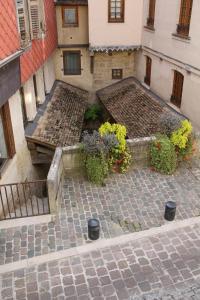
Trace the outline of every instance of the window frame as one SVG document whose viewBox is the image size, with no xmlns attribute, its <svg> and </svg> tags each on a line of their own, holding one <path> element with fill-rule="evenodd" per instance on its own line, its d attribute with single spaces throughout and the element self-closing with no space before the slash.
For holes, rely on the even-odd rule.
<svg viewBox="0 0 200 300">
<path fill-rule="evenodd" d="M 62 7 L 62 26 L 63 28 L 72 27 L 79 27 L 79 13 L 78 6 L 74 5 L 65 5 L 63 6 Z M 76 21 L 75 23 L 65 23 L 65 9 L 73 9 L 71 8 L 75 9 L 75 13 Z"/>
<path fill-rule="evenodd" d="M 112 69 L 112 80 L 119 80 L 123 79 L 123 69 L 121 68 L 114 68 L 116 69 Z M 114 75 L 115 70 L 116 71 L 120 71 L 120 76 Z"/>
<path fill-rule="evenodd" d="M 183 37 L 188 38 L 189 36 L 191 21 L 193 5 L 193 0 L 190 0 L 190 4 L 187 8 L 187 5 L 184 6 L 186 0 L 181 0 L 180 10 L 179 15 L 179 21 L 177 25 L 176 34 L 179 36 Z M 183 14 L 187 12 L 188 13 L 187 15 Z M 185 10 L 187 11 L 184 11 Z"/>
<path fill-rule="evenodd" d="M 149 0 L 148 16 L 147 18 L 146 27 L 151 28 L 149 29 L 154 29 L 155 19 L 155 14 L 156 4 L 156 0 Z"/>
<path fill-rule="evenodd" d="M 184 81 L 184 75 L 180 72 L 176 70 L 174 70 L 174 74 L 173 83 L 171 99 L 170 98 L 172 105 L 173 103 L 176 107 L 181 108 L 182 100 L 183 89 Z M 178 99 L 177 94 L 180 94 L 180 99 Z M 181 82 L 180 80 L 181 78 Z"/>
<path fill-rule="evenodd" d="M 121 17 L 119 18 L 112 18 L 111 15 L 111 4 L 113 0 L 108 0 L 108 23 L 124 23 L 125 15 L 125 3 L 124 1 L 126 0 L 119 0 L 121 3 Z"/>
<path fill-rule="evenodd" d="M 81 75 L 82 72 L 80 71 L 82 71 L 81 66 L 81 51 L 79 50 L 70 50 L 66 51 L 63 51 L 63 70 L 64 76 L 74 76 Z M 65 56 L 69 55 L 67 54 L 78 54 L 79 59 L 78 63 L 79 61 L 79 68 L 77 72 L 78 73 L 71 73 L 67 72 L 67 68 L 65 68 Z"/>
<path fill-rule="evenodd" d="M 13 130 L 10 112 L 9 103 L 7 102 L 1 107 L 0 108 L 0 113 L 2 121 L 3 126 L 3 130 L 5 142 L 6 149 L 7 151 L 7 155 L 8 157 L 4 159 L 2 159 L 2 164 L 0 165 L 0 169 L 2 169 L 4 165 L 5 161 L 6 161 L 13 158 L 16 152 L 15 143 L 14 139 Z"/>
</svg>

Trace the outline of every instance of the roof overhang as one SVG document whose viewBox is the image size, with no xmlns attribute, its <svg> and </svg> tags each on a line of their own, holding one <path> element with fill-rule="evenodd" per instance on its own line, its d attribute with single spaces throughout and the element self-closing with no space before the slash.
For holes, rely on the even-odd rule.
<svg viewBox="0 0 200 300">
<path fill-rule="evenodd" d="M 131 52 L 141 49 L 141 47 L 140 45 L 136 45 L 120 46 L 91 46 L 90 44 L 89 51 L 92 53 L 98 53 L 96 52 L 104 53 L 121 52 L 127 51 L 125 52 Z"/>
</svg>

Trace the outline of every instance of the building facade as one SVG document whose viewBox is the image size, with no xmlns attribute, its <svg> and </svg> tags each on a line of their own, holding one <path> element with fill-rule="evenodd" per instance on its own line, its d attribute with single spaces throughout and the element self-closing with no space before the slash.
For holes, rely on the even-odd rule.
<svg viewBox="0 0 200 300">
<path fill-rule="evenodd" d="M 167 1 L 159 0 L 144 0 L 143 17 L 142 50 L 138 53 L 136 70 L 137 77 L 140 81 L 145 83 L 149 88 L 177 110 L 183 113 L 193 121 L 194 125 L 200 128 L 200 96 L 199 92 L 200 88 L 200 40 L 199 36 L 200 26 L 199 18 L 200 8 L 198 0 L 171 0 Z"/>
<path fill-rule="evenodd" d="M 37 110 L 37 102 L 42 103 L 45 98 L 45 94 L 50 91 L 55 79 L 55 75 L 53 61 L 53 55 L 57 45 L 57 35 L 55 13 L 54 2 L 48 0 L 44 1 L 28 0 L 6 0 L 1 2 L 0 33 L 0 184 L 24 181 L 29 177 L 33 176 L 34 170 L 26 143 L 24 127 L 27 121 L 31 121 L 35 117 Z"/>
<path fill-rule="evenodd" d="M 198 0 L 171 0 L 167 1 L 161 0 L 100 0 L 56 0 L 56 10 L 59 46 L 55 57 L 56 77 L 64 81 L 94 92 L 98 89 L 130 76 L 134 76 L 176 109 L 180 111 L 190 118 L 196 126 L 200 126 L 200 101 L 198 92 L 200 85 L 200 59 L 199 55 L 200 43 L 198 34 L 200 25 L 198 18 L 200 9 Z"/>
<path fill-rule="evenodd" d="M 56 10 L 58 34 L 58 49 L 55 58 L 56 78 L 94 92 L 98 89 L 113 83 L 120 79 L 135 75 L 135 55 L 141 44 L 142 9 L 143 5 L 141 0 L 134 1 L 130 0 L 121 1 L 105 0 L 71 0 L 59 1 L 56 1 Z"/>
</svg>

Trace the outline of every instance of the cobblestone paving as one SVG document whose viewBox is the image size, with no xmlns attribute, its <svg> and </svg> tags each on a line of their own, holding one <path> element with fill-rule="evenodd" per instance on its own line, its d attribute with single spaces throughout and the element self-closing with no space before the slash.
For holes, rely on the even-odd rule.
<svg viewBox="0 0 200 300">
<path fill-rule="evenodd" d="M 101 223 L 101 238 L 109 238 L 136 231 L 144 230 L 152 227 L 159 226 L 165 222 L 163 217 L 165 201 L 169 200 L 173 200 L 177 202 L 177 213 L 176 220 L 184 219 L 200 215 L 200 190 L 199 177 L 189 169 L 183 168 L 174 176 L 163 176 L 151 171 L 148 169 L 136 169 L 125 175 L 113 175 L 108 181 L 106 187 L 97 187 L 85 181 L 82 177 L 78 176 L 70 177 L 66 176 L 63 191 L 63 199 L 61 203 L 60 214 L 56 216 L 54 221 L 49 223 L 4 229 L 0 230 L 0 265 L 5 264 L 37 256 L 78 246 L 90 242 L 87 239 L 87 220 L 92 217 L 97 217 Z"/>
<path fill-rule="evenodd" d="M 88 299 L 101 300 L 105 299 L 110 300 L 136 299 L 157 300 L 175 300 L 200 299 L 200 224 L 198 224 L 151 236 L 138 240 L 132 240 L 128 243 L 115 245 L 80 255 L 66 258 L 59 261 L 53 261 L 2 275 L 1 280 L 1 300 L 15 299 L 42 300 L 47 299 L 90 300 Z"/>
</svg>

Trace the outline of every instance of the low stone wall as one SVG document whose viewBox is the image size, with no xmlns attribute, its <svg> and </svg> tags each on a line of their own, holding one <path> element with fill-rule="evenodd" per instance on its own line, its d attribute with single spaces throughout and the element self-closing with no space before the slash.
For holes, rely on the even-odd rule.
<svg viewBox="0 0 200 300">
<path fill-rule="evenodd" d="M 155 137 L 152 136 L 152 137 L 139 138 L 130 140 L 127 140 L 127 144 L 132 154 L 134 164 L 139 165 L 147 166 L 149 164 L 150 156 L 150 145 L 153 140 L 155 140 Z"/>
<path fill-rule="evenodd" d="M 135 164 L 147 165 L 149 161 L 150 145 L 150 143 L 156 138 L 154 137 L 147 137 L 143 138 L 139 138 L 130 140 L 127 140 L 127 144 L 133 156 L 133 160 Z M 83 167 L 83 161 L 81 155 L 80 145 L 74 145 L 76 146 L 71 146 L 63 148 L 62 151 L 62 156 L 63 166 L 65 170 L 79 169 L 82 165 Z"/>
<path fill-rule="evenodd" d="M 62 148 L 57 148 L 48 174 L 47 178 L 47 182 L 49 201 L 50 209 L 50 213 L 53 214 L 57 212 L 58 202 L 60 200 L 62 189 L 63 176 L 64 168 L 62 156 L 63 152 L 62 153 Z"/>
</svg>

